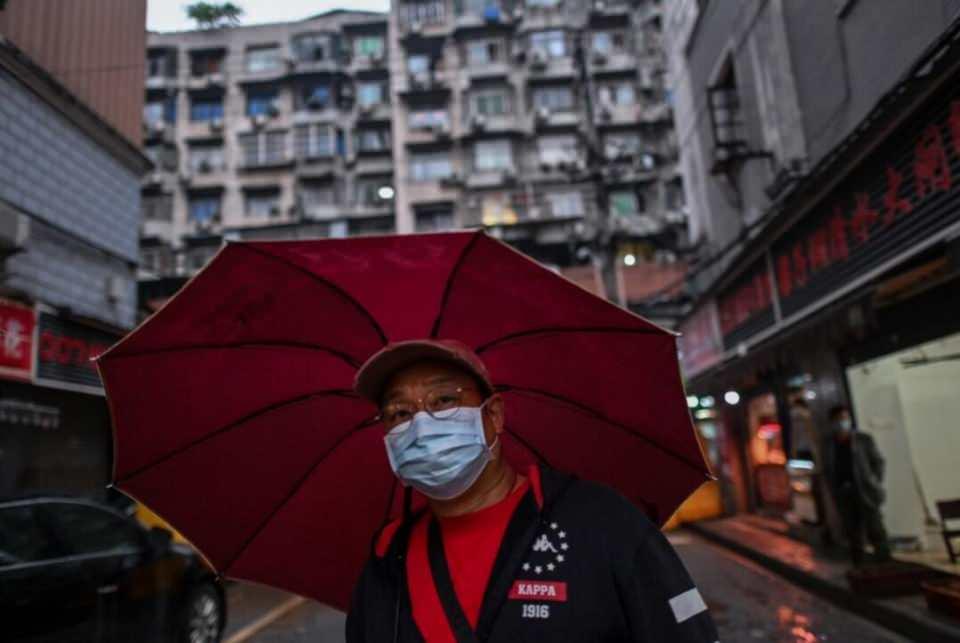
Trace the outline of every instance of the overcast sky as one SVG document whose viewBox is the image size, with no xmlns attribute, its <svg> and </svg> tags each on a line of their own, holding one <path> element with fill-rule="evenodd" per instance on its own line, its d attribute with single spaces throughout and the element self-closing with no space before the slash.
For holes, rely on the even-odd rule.
<svg viewBox="0 0 960 643">
<path fill-rule="evenodd" d="M 232 0 L 246 11 L 242 19 L 242 24 L 253 24 L 301 19 L 313 15 L 333 9 L 373 10 L 386 11 L 390 0 Z M 152 31 L 173 31 L 193 28 L 193 23 L 187 19 L 184 7 L 191 2 L 187 0 L 148 0 L 148 29 Z"/>
</svg>

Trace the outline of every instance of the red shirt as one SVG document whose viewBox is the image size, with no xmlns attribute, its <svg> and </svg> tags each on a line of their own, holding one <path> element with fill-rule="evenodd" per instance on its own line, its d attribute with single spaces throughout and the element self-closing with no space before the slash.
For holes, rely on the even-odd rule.
<svg viewBox="0 0 960 643">
<path fill-rule="evenodd" d="M 539 469 L 531 467 L 530 478 L 497 503 L 473 513 L 439 519 L 445 556 L 457 598 L 471 626 L 476 627 L 489 578 L 506 529 L 517 507 L 532 484 L 539 499 Z M 406 569 L 413 618 L 426 643 L 455 643 L 455 639 L 435 587 L 430 569 L 427 542 L 427 531 L 432 514 L 426 513 L 411 530 L 409 542 Z M 395 522 L 383 531 L 377 548 L 382 556 L 399 523 Z"/>
</svg>

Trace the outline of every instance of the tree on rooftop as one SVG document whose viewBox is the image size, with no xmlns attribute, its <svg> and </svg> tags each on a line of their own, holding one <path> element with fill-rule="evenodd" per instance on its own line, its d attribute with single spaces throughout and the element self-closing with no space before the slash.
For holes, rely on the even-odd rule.
<svg viewBox="0 0 960 643">
<path fill-rule="evenodd" d="M 231 2 L 218 3 L 208 2 L 194 2 L 186 7 L 187 16 L 196 22 L 199 29 L 213 29 L 233 26 L 239 24 L 240 18 L 245 12 L 242 8 Z"/>
</svg>

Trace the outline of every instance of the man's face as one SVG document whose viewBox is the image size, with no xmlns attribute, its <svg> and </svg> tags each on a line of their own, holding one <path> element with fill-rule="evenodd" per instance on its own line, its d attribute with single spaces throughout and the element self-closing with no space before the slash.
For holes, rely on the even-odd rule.
<svg viewBox="0 0 960 643">
<path fill-rule="evenodd" d="M 442 362 L 432 361 L 422 361 L 397 371 L 387 382 L 381 404 L 381 413 L 384 425 L 387 430 L 410 420 L 417 412 L 428 410 L 428 405 L 435 409 L 457 406 L 464 407 L 480 407 L 484 402 L 483 394 L 474 378 L 459 368 Z M 489 398 L 484 406 L 483 420 L 485 436 L 488 444 L 492 444 L 495 438 L 503 429 L 503 404 L 498 394 Z"/>
</svg>

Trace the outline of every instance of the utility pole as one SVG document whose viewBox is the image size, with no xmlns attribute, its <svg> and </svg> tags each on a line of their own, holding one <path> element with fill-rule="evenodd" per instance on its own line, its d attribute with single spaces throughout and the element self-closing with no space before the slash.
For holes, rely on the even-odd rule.
<svg viewBox="0 0 960 643">
<path fill-rule="evenodd" d="M 610 220 L 610 211 L 608 195 L 605 184 L 604 164 L 605 158 L 598 136 L 594 115 L 594 90 L 587 71 L 586 56 L 588 31 L 580 27 L 575 34 L 574 61 L 577 69 L 579 82 L 583 92 L 586 118 L 584 130 L 587 156 L 586 161 L 587 173 L 593 185 L 596 210 L 593 225 L 587 227 L 590 232 L 588 239 L 593 262 L 600 270 L 604 294 L 608 300 L 619 303 L 619 286 L 617 276 L 617 258 L 616 235 Z"/>
</svg>

